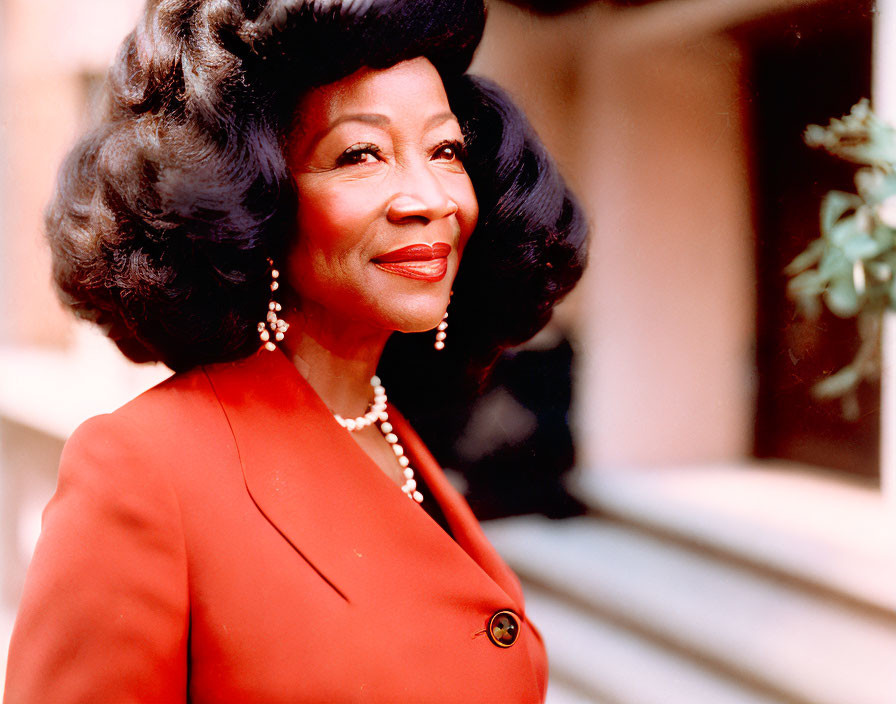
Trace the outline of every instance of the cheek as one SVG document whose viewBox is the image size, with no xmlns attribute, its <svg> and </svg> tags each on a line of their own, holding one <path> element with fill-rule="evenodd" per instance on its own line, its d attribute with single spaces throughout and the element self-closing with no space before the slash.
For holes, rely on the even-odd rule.
<svg viewBox="0 0 896 704">
<path fill-rule="evenodd" d="M 478 201 L 472 184 L 467 177 L 463 188 L 458 189 L 454 199 L 458 206 L 458 211 L 457 216 L 460 229 L 460 240 L 459 245 L 461 252 L 475 229 L 478 222 L 479 212 Z"/>
<path fill-rule="evenodd" d="M 337 190 L 325 189 L 308 189 L 299 191 L 300 195 L 297 211 L 297 231 L 300 239 L 308 243 L 307 249 L 321 248 L 329 252 L 339 248 L 340 243 L 346 244 L 345 235 L 356 230 L 357 221 L 361 218 L 356 205 L 351 196 Z"/>
<path fill-rule="evenodd" d="M 296 221 L 297 243 L 293 252 L 307 275 L 309 269 L 330 269 L 327 275 L 333 275 L 350 265 L 352 261 L 363 254 L 364 238 L 370 219 L 370 198 L 364 196 L 360 189 L 304 186 L 299 184 L 299 198 Z"/>
</svg>

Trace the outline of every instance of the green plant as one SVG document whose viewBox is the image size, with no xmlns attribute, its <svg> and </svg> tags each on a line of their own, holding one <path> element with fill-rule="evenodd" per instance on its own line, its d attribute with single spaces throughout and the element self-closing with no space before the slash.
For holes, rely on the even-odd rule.
<svg viewBox="0 0 896 704">
<path fill-rule="evenodd" d="M 815 240 L 786 267 L 785 271 L 790 277 L 788 292 L 806 316 L 817 317 L 823 304 L 840 318 L 858 317 L 861 344 L 856 356 L 848 365 L 817 383 L 812 390 L 818 398 L 841 398 L 846 416 L 858 415 L 856 392 L 862 381 L 878 376 L 880 369 L 880 339 L 884 311 L 896 307 L 896 128 L 875 117 L 866 98 L 854 106 L 847 116 L 831 121 L 827 127 L 811 124 L 803 135 L 808 146 L 823 148 L 835 155 L 860 165 L 855 177 L 856 193 L 833 191 L 824 196 L 820 213 L 820 237 Z"/>
</svg>

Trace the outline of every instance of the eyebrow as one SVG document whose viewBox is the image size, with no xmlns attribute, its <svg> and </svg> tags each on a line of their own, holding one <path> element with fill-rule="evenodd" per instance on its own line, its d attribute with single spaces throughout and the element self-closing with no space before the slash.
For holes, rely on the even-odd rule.
<svg viewBox="0 0 896 704">
<path fill-rule="evenodd" d="M 354 113 L 341 116 L 337 118 L 327 126 L 312 136 L 309 144 L 312 148 L 315 146 L 337 127 L 346 122 L 356 121 L 374 125 L 380 127 L 385 127 L 392 121 L 385 115 L 377 113 Z M 446 111 L 433 115 L 427 119 L 424 125 L 424 132 L 451 120 L 457 120 L 456 116 L 451 111 Z"/>
</svg>

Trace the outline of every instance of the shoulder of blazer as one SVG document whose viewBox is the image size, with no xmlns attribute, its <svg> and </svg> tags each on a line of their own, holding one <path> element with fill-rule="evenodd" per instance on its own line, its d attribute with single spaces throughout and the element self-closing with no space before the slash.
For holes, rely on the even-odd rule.
<svg viewBox="0 0 896 704">
<path fill-rule="evenodd" d="M 190 448 L 199 445 L 212 449 L 215 443 L 233 444 L 232 433 L 222 404 L 211 382 L 209 371 L 219 368 L 233 370 L 240 379 L 247 399 L 255 395 L 252 386 L 263 382 L 254 368 L 258 366 L 257 355 L 235 361 L 198 367 L 175 374 L 139 395 L 105 417 L 108 425 L 121 427 L 119 432 L 131 434 L 130 442 L 141 445 L 147 455 L 155 457 L 189 452 Z"/>
<path fill-rule="evenodd" d="M 89 418 L 69 439 L 62 453 L 56 491 L 42 514 L 42 529 L 26 579 L 24 591 L 10 645 L 6 697 L 8 702 L 145 701 L 178 702 L 185 690 L 189 615 L 187 559 L 180 502 L 171 480 L 170 462 L 153 460 L 158 433 L 134 424 L 127 411 Z"/>
<path fill-rule="evenodd" d="M 185 419 L 189 419 L 185 429 L 195 427 L 197 420 L 196 413 L 197 405 L 209 404 L 213 405 L 217 404 L 215 394 L 203 367 L 198 367 L 188 371 L 177 373 L 142 393 L 110 414 L 136 427 L 149 431 L 154 428 L 163 431 L 183 423 Z"/>
<path fill-rule="evenodd" d="M 110 413 L 90 418 L 79 426 L 65 444 L 61 464 L 79 448 L 102 452 L 109 460 L 98 463 L 96 471 L 107 473 L 109 481 L 124 482 L 137 486 L 146 484 L 150 475 L 155 476 L 160 485 L 164 484 L 174 489 L 186 482 L 200 482 L 208 474 L 194 471 L 198 464 L 220 467 L 222 463 L 238 464 L 238 452 L 226 415 L 204 368 L 199 367 L 192 370 L 175 374 Z"/>
</svg>

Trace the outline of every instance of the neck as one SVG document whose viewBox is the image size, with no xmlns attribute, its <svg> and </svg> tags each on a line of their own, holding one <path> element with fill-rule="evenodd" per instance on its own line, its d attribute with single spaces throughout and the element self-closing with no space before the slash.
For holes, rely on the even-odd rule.
<svg viewBox="0 0 896 704">
<path fill-rule="evenodd" d="M 355 321 L 338 320 L 316 306 L 303 306 L 302 310 L 293 311 L 288 320 L 290 327 L 282 344 L 298 370 L 332 412 L 348 417 L 360 416 L 365 412 L 372 397 L 370 379 L 374 375 L 384 347 L 391 333 L 387 330 L 374 328 Z"/>
</svg>

